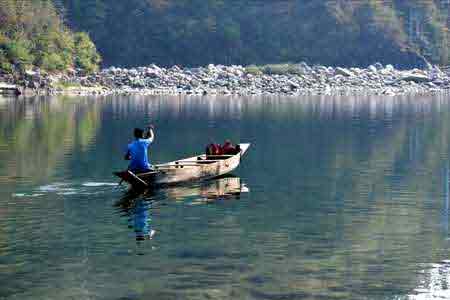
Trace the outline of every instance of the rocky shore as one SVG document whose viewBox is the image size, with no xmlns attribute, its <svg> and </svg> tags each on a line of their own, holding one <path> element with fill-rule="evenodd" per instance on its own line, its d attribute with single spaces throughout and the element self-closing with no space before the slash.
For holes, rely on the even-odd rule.
<svg viewBox="0 0 450 300">
<path fill-rule="evenodd" d="M 319 66 L 310 66 L 305 63 L 301 64 L 256 66 L 251 67 L 211 65 L 206 67 L 190 68 L 182 68 L 175 66 L 168 68 L 159 67 L 155 65 L 128 69 L 111 67 L 89 75 L 74 71 L 64 74 L 42 74 L 39 70 L 27 71 L 20 76 L 0 75 L 0 92 L 5 85 L 10 92 L 12 87 L 16 87 L 18 93 L 31 94 L 60 94 L 58 93 L 93 95 L 120 94 L 176 94 L 199 95 L 253 95 L 270 94 L 293 95 L 312 95 L 367 94 L 384 95 L 417 94 L 446 91 L 450 91 L 450 70 L 430 65 L 425 69 L 397 70 L 391 65 L 382 66 L 379 62 L 366 68 L 347 68 Z"/>
</svg>

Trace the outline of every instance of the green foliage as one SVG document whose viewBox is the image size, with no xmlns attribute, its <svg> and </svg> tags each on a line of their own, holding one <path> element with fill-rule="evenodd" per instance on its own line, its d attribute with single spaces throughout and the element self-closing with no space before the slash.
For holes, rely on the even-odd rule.
<svg viewBox="0 0 450 300">
<path fill-rule="evenodd" d="M 63 71 L 73 66 L 73 56 L 75 49 L 73 34 L 67 31 L 52 31 L 50 32 L 45 32 L 40 34 L 36 37 L 34 50 L 36 54 L 36 58 L 34 62 L 35 65 L 49 71 Z"/>
<path fill-rule="evenodd" d="M 95 47 L 86 34 L 74 34 L 62 24 L 60 17 L 51 0 L 4 0 L 0 9 L 0 67 L 10 73 L 14 68 L 23 70 L 31 66 L 36 66 L 46 71 L 63 71 L 76 66 L 90 72 L 96 69 L 100 59 Z"/>
<path fill-rule="evenodd" d="M 286 63 L 288 64 L 273 64 L 258 66 L 254 65 L 250 65 L 245 68 L 245 72 L 249 74 L 258 75 L 264 74 L 273 75 L 299 74 L 301 74 L 300 69 L 298 65 L 294 64 Z"/>
<path fill-rule="evenodd" d="M 156 63 L 162 65 L 205 65 L 209 63 L 227 64 L 262 65 L 268 62 L 278 63 L 286 61 L 341 65 L 367 65 L 377 61 L 402 65 L 409 65 L 413 59 L 405 55 L 405 49 L 413 49 L 410 57 L 424 55 L 434 62 L 445 61 L 448 36 L 447 26 L 448 7 L 442 7 L 442 1 L 437 0 L 423 1 L 392 0 L 330 1 L 295 0 L 279 1 L 244 0 L 240 1 L 222 0 L 130 0 L 126 1 L 108 0 L 63 0 L 70 24 L 78 30 L 89 32 L 107 64 L 129 66 Z M 418 12 L 420 29 L 418 40 L 410 37 L 411 12 Z M 268 67 L 268 72 L 286 72 L 279 67 Z"/>
<path fill-rule="evenodd" d="M 30 41 L 20 38 L 12 40 L 6 46 L 6 51 L 7 55 L 14 64 L 18 65 L 23 68 L 24 68 L 32 64 L 34 60 L 34 57 L 31 52 L 31 45 Z"/>
<path fill-rule="evenodd" d="M 66 69 L 67 67 L 64 60 L 61 56 L 56 53 L 47 53 L 42 56 L 40 66 L 44 69 L 50 71 L 62 71 Z"/>
<path fill-rule="evenodd" d="M 9 73 L 12 72 L 12 65 L 10 61 L 9 60 L 8 55 L 6 51 L 6 46 L 9 42 L 9 40 L 1 31 L 0 33 L 0 72 L 5 72 Z"/>
<path fill-rule="evenodd" d="M 1 49 L 0 50 L 0 71 L 2 71 L 8 73 L 13 72 L 12 65 L 9 61 L 6 53 L 5 50 Z"/>
<path fill-rule="evenodd" d="M 370 64 L 376 61 L 392 63 L 399 67 L 412 65 L 423 56 L 435 63 L 449 64 L 449 7 L 437 0 L 423 1 L 404 1 L 400 0 L 384 1 L 371 0 L 351 1 L 307 1 L 299 0 L 277 1 L 185 0 L 181 1 L 169 0 L 3 0 L 0 9 L 0 47 L 3 51 L 2 66 L 16 65 L 19 69 L 34 65 L 50 71 L 61 70 L 73 67 L 81 68 L 89 72 L 97 70 L 100 62 L 99 49 L 107 64 L 131 66 L 155 63 L 162 65 L 204 65 L 209 63 L 228 64 L 258 64 L 275 63 L 258 69 L 248 66 L 248 73 L 286 74 L 298 71 L 290 65 L 280 65 L 276 63 L 305 61 L 312 63 L 349 66 Z M 71 33 L 62 22 L 60 16 L 61 11 L 70 26 L 85 33 Z"/>
<path fill-rule="evenodd" d="M 281 75 L 290 73 L 290 66 L 287 64 L 272 64 L 268 65 L 265 65 L 263 68 L 263 72 L 266 74 L 273 75 L 278 74 L 276 75 Z"/>
<path fill-rule="evenodd" d="M 96 71 L 101 60 L 97 52 L 96 48 L 94 44 L 86 33 L 82 32 L 75 34 L 75 65 L 79 68 L 81 68 L 89 72 Z"/>
<path fill-rule="evenodd" d="M 261 75 L 263 73 L 260 67 L 259 67 L 255 65 L 250 65 L 246 67 L 245 70 L 246 73 L 254 75 Z"/>
</svg>

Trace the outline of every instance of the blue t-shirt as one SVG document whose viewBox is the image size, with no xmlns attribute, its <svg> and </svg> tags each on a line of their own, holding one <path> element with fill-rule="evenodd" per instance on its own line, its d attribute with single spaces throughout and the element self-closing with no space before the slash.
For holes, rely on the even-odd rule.
<svg viewBox="0 0 450 300">
<path fill-rule="evenodd" d="M 130 170 L 141 171 L 145 171 L 150 169 L 150 162 L 148 158 L 148 152 L 147 150 L 151 143 L 152 143 L 151 139 L 137 139 L 128 145 L 128 152 L 131 157 L 131 161 L 129 167 Z"/>
</svg>

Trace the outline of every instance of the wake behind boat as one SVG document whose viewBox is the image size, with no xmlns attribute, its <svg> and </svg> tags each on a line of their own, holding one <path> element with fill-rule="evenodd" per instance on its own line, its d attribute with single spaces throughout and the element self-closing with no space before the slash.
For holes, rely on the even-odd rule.
<svg viewBox="0 0 450 300">
<path fill-rule="evenodd" d="M 162 185 L 167 185 L 196 180 L 205 180 L 221 176 L 229 173 L 236 169 L 239 165 L 242 157 L 247 151 L 250 146 L 249 142 L 239 144 L 240 149 L 239 153 L 231 155 L 209 155 L 203 154 L 154 166 L 154 170 L 144 173 L 136 174 L 128 170 L 113 173 L 122 180 L 130 184 L 132 188 L 139 189 Z"/>
</svg>

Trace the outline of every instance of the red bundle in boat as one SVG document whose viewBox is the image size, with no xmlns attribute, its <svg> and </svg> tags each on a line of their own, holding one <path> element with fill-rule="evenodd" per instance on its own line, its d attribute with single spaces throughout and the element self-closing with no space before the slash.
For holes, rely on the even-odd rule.
<svg viewBox="0 0 450 300">
<path fill-rule="evenodd" d="M 209 155 L 221 155 L 223 154 L 223 150 L 221 145 L 219 144 L 209 144 L 206 148 L 206 154 Z"/>
</svg>

